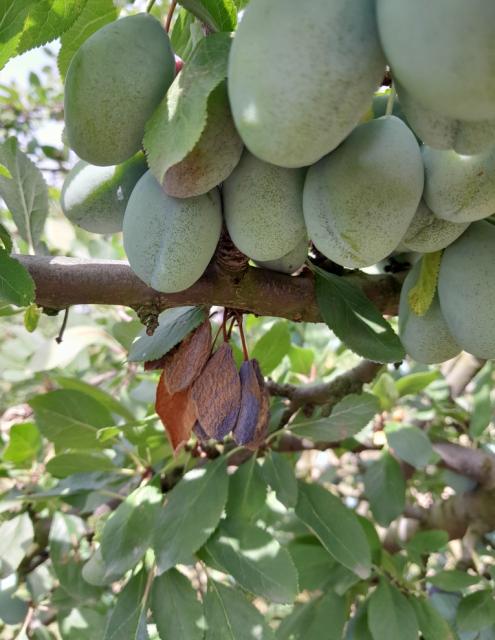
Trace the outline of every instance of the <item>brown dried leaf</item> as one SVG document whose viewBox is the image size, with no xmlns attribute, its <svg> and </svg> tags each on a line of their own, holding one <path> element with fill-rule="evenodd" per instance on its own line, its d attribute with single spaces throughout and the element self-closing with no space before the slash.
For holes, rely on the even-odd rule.
<svg viewBox="0 0 495 640">
<path fill-rule="evenodd" d="M 236 425 L 233 430 L 233 438 L 238 445 L 245 445 L 252 441 L 254 437 L 262 402 L 262 390 L 252 360 L 247 360 L 242 363 L 239 373 L 241 386 L 241 398 L 239 414 Z"/>
<path fill-rule="evenodd" d="M 164 375 L 162 372 L 157 388 L 155 409 L 165 427 L 168 437 L 173 449 L 174 454 L 190 439 L 191 432 L 196 420 L 194 405 L 191 399 L 191 390 L 188 389 L 172 394 L 168 390 L 164 382 Z"/>
<path fill-rule="evenodd" d="M 207 360 L 211 350 L 211 327 L 209 321 L 205 320 L 203 324 L 194 331 L 190 333 L 177 345 L 158 359 L 147 361 L 144 364 L 144 370 L 149 371 L 163 369 L 167 368 L 167 386 L 171 392 L 182 390 L 190 386 L 200 372 Z M 196 371 L 196 373 L 186 385 L 185 383 L 189 371 L 189 376 Z M 180 370 L 175 371 L 178 365 Z M 189 366 L 186 364 L 191 361 Z M 177 383 L 174 382 L 177 377 Z M 172 378 L 172 384 L 169 383 Z"/>
<path fill-rule="evenodd" d="M 174 393 L 185 389 L 191 386 L 195 379 L 198 377 L 205 366 L 210 355 L 212 345 L 211 328 L 209 321 L 207 319 L 202 325 L 191 334 L 180 344 L 178 348 L 169 354 L 169 358 L 165 360 L 163 368 L 164 370 L 164 380 L 169 392 Z"/>
<path fill-rule="evenodd" d="M 266 438 L 270 416 L 270 397 L 268 391 L 264 388 L 262 392 L 261 407 L 253 439 L 253 440 L 245 446 L 252 450 L 257 450 L 264 442 Z"/>
<path fill-rule="evenodd" d="M 195 426 L 194 424 L 193 431 L 194 433 L 197 437 L 199 441 L 203 443 L 208 441 L 210 439 L 208 435 L 203 429 L 199 421 L 196 421 Z"/>
<path fill-rule="evenodd" d="M 240 400 L 240 381 L 230 345 L 223 343 L 221 347 L 216 351 L 208 361 L 203 371 L 193 384 L 191 396 L 194 403 L 198 420 L 203 430 L 208 436 L 217 440 L 223 439 L 235 426 L 239 410 Z"/>
</svg>

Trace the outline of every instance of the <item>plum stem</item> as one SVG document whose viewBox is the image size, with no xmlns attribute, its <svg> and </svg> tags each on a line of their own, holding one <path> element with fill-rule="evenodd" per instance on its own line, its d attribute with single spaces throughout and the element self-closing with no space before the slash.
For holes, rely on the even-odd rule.
<svg viewBox="0 0 495 640">
<path fill-rule="evenodd" d="M 165 30 L 167 33 L 169 32 L 174 12 L 177 4 L 177 0 L 172 0 L 170 4 L 166 19 L 165 26 Z"/>
</svg>

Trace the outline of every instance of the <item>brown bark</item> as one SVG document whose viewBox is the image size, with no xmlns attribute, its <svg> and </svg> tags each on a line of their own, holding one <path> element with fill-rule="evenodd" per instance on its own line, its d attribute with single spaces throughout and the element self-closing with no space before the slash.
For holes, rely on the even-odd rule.
<svg viewBox="0 0 495 640">
<path fill-rule="evenodd" d="M 156 306 L 157 310 L 186 305 L 214 305 L 233 308 L 258 315 L 280 317 L 295 321 L 322 322 L 315 298 L 313 277 L 307 270 L 295 277 L 249 266 L 242 274 L 227 274 L 214 264 L 209 267 L 201 279 L 187 290 L 172 294 L 159 293 L 148 287 L 132 272 L 128 264 L 123 261 L 93 260 L 51 256 L 34 256 L 16 255 L 17 259 L 28 269 L 36 284 L 36 302 L 41 306 L 56 309 L 62 309 L 72 305 L 83 304 L 121 305 L 136 308 L 149 305 Z M 344 277 L 359 286 L 375 305 L 386 315 L 396 315 L 401 284 L 401 275 L 368 275 L 358 272 L 352 272 Z"/>
</svg>

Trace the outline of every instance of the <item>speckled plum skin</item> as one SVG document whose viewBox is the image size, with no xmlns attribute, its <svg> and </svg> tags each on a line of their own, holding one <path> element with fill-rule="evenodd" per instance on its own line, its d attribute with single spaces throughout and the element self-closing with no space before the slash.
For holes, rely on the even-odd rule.
<svg viewBox="0 0 495 640">
<path fill-rule="evenodd" d="M 223 197 L 225 221 L 232 240 L 239 249 L 253 260 L 272 260 L 279 259 L 293 249 L 307 236 L 303 217 L 302 196 L 305 170 L 283 168 L 261 161 L 246 150 L 238 165 L 223 185 Z"/>
<path fill-rule="evenodd" d="M 401 242 L 401 246 L 409 250 L 421 253 L 426 253 L 435 252 L 445 248 L 454 242 L 466 229 L 469 225 L 469 222 L 461 223 L 455 223 L 436 217 L 422 198 L 419 204 L 418 208 L 412 221 L 404 237 Z"/>
<path fill-rule="evenodd" d="M 495 213 L 495 154 L 493 150 L 480 154 L 468 156 L 460 155 L 453 151 L 444 151 L 436 150 L 424 145 L 422 151 L 425 170 L 425 181 L 424 200 L 436 216 L 455 223 L 471 222 L 485 218 Z"/>
<path fill-rule="evenodd" d="M 410 308 L 408 300 L 408 293 L 416 283 L 420 272 L 420 264 L 418 260 L 407 276 L 402 287 L 399 306 L 399 335 L 406 351 L 415 361 L 425 364 L 433 364 L 442 362 L 453 358 L 462 350 L 451 334 L 441 311 L 437 293 L 430 307 L 424 316 L 417 316 Z"/>
<path fill-rule="evenodd" d="M 145 124 L 165 94 L 175 75 L 175 63 L 168 37 L 158 20 L 147 14 L 138 14 L 120 19 L 100 29 L 87 39 L 74 56 L 68 70 L 65 86 L 65 114 L 66 132 L 69 144 L 80 158 L 94 165 L 106 166 L 120 164 L 138 152 L 141 147 Z"/>
<path fill-rule="evenodd" d="M 336 147 L 351 131 L 368 107 L 383 76 L 385 62 L 378 38 L 373 0 L 311 0 L 311 9 L 302 0 L 251 0 L 236 33 L 229 58 L 229 95 L 236 126 L 248 149 L 262 160 L 285 167 L 300 167 L 312 164 Z"/>
<path fill-rule="evenodd" d="M 470 121 L 495 120 L 495 40 L 494 36 L 495 4 L 492 0 L 397 0 L 377 0 L 377 18 L 381 42 L 395 78 L 413 98 L 425 107 L 451 118 Z"/>
<path fill-rule="evenodd" d="M 92 165 L 80 160 L 67 175 L 61 193 L 61 204 L 63 212 L 72 223 L 90 232 L 103 234 L 114 233 L 121 231 L 126 207 L 133 189 L 140 177 L 148 170 L 144 154 L 140 153 L 121 165 L 104 167 Z"/>
<path fill-rule="evenodd" d="M 309 241 L 307 237 L 304 237 L 296 246 L 296 247 L 280 258 L 275 260 L 265 261 L 256 261 L 256 265 L 257 265 L 263 268 L 287 274 L 292 274 L 300 269 L 304 264 L 308 256 Z"/>
<path fill-rule="evenodd" d="M 412 132 L 401 120 L 394 116 L 385 116 L 359 125 L 339 148 L 310 168 L 305 181 L 303 203 L 305 220 L 309 236 L 319 251 L 338 264 L 350 268 L 360 268 L 372 265 L 389 255 L 399 244 L 413 218 L 421 198 L 424 181 L 424 173 L 419 146 Z"/>
<path fill-rule="evenodd" d="M 472 223 L 462 236 L 445 250 L 441 263 L 438 286 L 439 297 L 442 312 L 452 334 L 464 350 L 480 358 L 491 359 L 495 358 L 495 259 L 494 255 L 495 239 L 495 226 L 486 221 Z"/>
<path fill-rule="evenodd" d="M 180 200 L 167 195 L 149 171 L 140 179 L 131 195 L 125 214 L 123 228 L 124 247 L 132 269 L 143 282 L 160 292 L 171 293 L 186 289 L 196 282 L 202 275 L 213 255 L 219 239 L 222 225 L 221 204 L 218 190 L 213 190 L 204 195 Z"/>
</svg>

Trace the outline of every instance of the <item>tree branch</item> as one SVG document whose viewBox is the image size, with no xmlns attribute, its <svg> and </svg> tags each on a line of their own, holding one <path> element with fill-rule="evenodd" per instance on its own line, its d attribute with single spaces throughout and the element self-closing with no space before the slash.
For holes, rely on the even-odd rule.
<svg viewBox="0 0 495 640">
<path fill-rule="evenodd" d="M 36 301 L 38 305 L 59 310 L 77 304 L 92 304 L 121 305 L 135 308 L 152 304 L 159 310 L 186 305 L 215 305 L 233 308 L 259 315 L 280 317 L 295 321 L 318 322 L 322 321 L 315 298 L 313 277 L 307 270 L 295 277 L 249 266 L 243 273 L 233 275 L 224 273 L 215 263 L 210 265 L 200 280 L 187 290 L 172 294 L 159 293 L 148 287 L 132 272 L 128 264 L 124 261 L 92 260 L 62 257 L 16 255 L 17 259 L 28 269 L 36 284 Z M 361 272 L 350 272 L 345 278 L 359 286 L 385 315 L 396 315 L 402 275 L 368 275 Z"/>
<path fill-rule="evenodd" d="M 473 449 L 457 444 L 449 442 L 439 442 L 433 444 L 433 449 L 441 458 L 445 466 L 454 471 L 460 474 L 468 477 L 476 481 L 486 490 L 491 490 L 495 489 L 495 456 L 478 449 Z"/>
<path fill-rule="evenodd" d="M 347 395 L 360 392 L 364 384 L 372 381 L 383 365 L 366 360 L 364 360 L 356 366 L 326 383 L 315 383 L 297 386 L 288 384 L 280 385 L 271 380 L 267 380 L 267 390 L 272 396 L 286 397 L 290 401 L 281 419 L 281 425 L 286 424 L 299 409 L 304 407 L 311 411 L 314 405 L 325 405 L 325 410 L 329 411 L 334 405 Z"/>
</svg>

